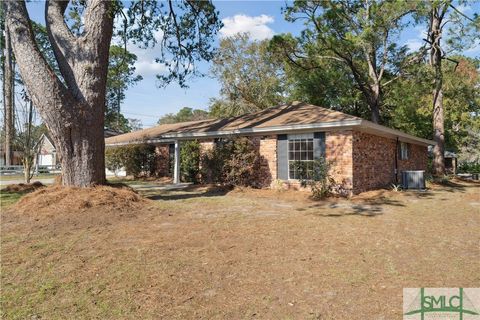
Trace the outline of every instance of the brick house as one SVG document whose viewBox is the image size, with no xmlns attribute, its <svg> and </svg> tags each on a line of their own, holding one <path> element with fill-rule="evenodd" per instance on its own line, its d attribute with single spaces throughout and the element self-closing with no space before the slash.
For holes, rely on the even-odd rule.
<svg viewBox="0 0 480 320">
<path fill-rule="evenodd" d="M 331 174 L 338 186 L 348 193 L 356 193 L 388 186 L 392 183 L 400 183 L 402 170 L 427 170 L 427 147 L 435 142 L 420 138 L 353 116 L 336 111 L 300 102 L 293 103 L 271 108 L 255 113 L 232 118 L 196 121 L 164 125 L 120 135 L 106 139 L 106 147 L 137 143 L 150 143 L 156 145 L 159 158 L 159 174 L 164 176 L 173 175 L 174 182 L 179 182 L 179 150 L 182 141 L 195 139 L 200 142 L 202 152 L 212 148 L 219 139 L 237 136 L 248 136 L 258 148 L 259 153 L 262 158 L 265 173 L 256 178 L 261 186 L 267 187 L 280 181 L 287 186 L 298 186 L 297 176 L 292 161 L 310 161 L 319 157 L 324 157 L 332 163 Z M 173 161 L 175 170 L 169 170 L 169 165 Z"/>
</svg>

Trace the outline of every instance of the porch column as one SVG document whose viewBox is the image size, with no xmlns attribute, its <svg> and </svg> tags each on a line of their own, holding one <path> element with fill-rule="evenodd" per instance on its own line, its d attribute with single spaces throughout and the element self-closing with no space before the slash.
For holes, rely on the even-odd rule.
<svg viewBox="0 0 480 320">
<path fill-rule="evenodd" d="M 179 142 L 177 139 L 175 142 L 174 162 L 174 183 L 176 184 L 180 183 L 180 147 Z"/>
</svg>

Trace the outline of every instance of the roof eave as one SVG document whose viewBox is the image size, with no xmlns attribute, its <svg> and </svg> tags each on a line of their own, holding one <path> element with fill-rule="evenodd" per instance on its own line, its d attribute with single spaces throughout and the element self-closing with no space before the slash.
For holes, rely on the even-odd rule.
<svg viewBox="0 0 480 320">
<path fill-rule="evenodd" d="M 397 137 L 401 141 L 407 142 L 414 143 L 427 146 L 430 145 L 436 145 L 436 141 L 421 138 L 408 134 L 398 130 L 389 128 L 366 120 L 361 120 L 360 127 L 366 131 L 373 131 L 382 135 L 389 137 Z"/>
</svg>

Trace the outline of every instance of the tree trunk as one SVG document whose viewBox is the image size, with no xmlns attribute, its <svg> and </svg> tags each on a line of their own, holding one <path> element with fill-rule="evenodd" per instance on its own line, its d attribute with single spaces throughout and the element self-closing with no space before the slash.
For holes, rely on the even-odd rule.
<svg viewBox="0 0 480 320">
<path fill-rule="evenodd" d="M 63 80 L 59 79 L 45 60 L 37 47 L 24 1 L 15 1 L 11 0 L 7 2 L 7 23 L 11 31 L 13 50 L 28 93 L 49 130 L 60 158 L 62 169 L 62 185 L 84 187 L 105 183 L 104 110 L 109 48 L 113 29 L 112 1 L 92 0 L 87 1 L 84 17 L 84 34 L 78 37 L 72 34 L 64 20 L 64 15 L 69 1 L 46 1 L 46 15 L 47 31 Z"/>
<path fill-rule="evenodd" d="M 372 93 L 369 100 L 369 104 L 371 111 L 371 121 L 375 123 L 380 123 L 380 115 L 379 111 L 380 107 L 380 94 L 381 96 L 380 89 L 380 84 L 376 84 L 371 87 Z"/>
<path fill-rule="evenodd" d="M 9 166 L 12 165 L 12 143 L 14 136 L 14 89 L 14 76 L 12 56 L 11 39 L 9 29 L 7 24 L 5 27 L 5 50 L 4 83 L 4 88 L 5 128 L 5 165 Z"/>
<path fill-rule="evenodd" d="M 443 176 L 445 173 L 445 165 L 444 158 L 445 144 L 443 94 L 442 52 L 441 43 L 440 44 L 442 33 L 442 21 L 449 4 L 445 4 L 442 6 L 432 8 L 431 19 L 431 23 L 429 37 L 432 45 L 430 57 L 430 63 L 432 68 L 434 68 L 434 79 L 433 102 L 433 137 L 436 144 L 433 149 L 433 173 L 437 176 Z"/>
<path fill-rule="evenodd" d="M 28 101 L 29 106 L 28 107 L 28 117 L 26 137 L 25 141 L 24 150 L 23 160 L 24 172 L 25 182 L 30 183 L 32 176 L 32 168 L 34 153 L 31 134 L 32 134 L 33 116 L 33 105 L 31 101 Z"/>
</svg>

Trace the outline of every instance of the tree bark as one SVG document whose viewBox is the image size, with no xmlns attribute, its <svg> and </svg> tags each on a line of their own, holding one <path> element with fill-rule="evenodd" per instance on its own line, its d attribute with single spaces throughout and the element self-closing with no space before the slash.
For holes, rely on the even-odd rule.
<svg viewBox="0 0 480 320">
<path fill-rule="evenodd" d="M 5 35 L 4 39 L 5 41 L 4 80 L 4 93 L 5 123 L 5 165 L 8 166 L 12 165 L 12 143 L 14 136 L 14 89 L 14 77 L 12 53 L 10 32 L 7 24 L 5 27 Z"/>
<path fill-rule="evenodd" d="M 443 176 L 445 173 L 445 164 L 444 160 L 445 144 L 444 118 L 443 97 L 443 83 L 442 60 L 441 38 L 442 34 L 442 21 L 448 8 L 449 2 L 440 6 L 432 8 L 430 24 L 429 39 L 432 45 L 430 56 L 430 64 L 434 71 L 433 109 L 433 137 L 436 144 L 433 149 L 433 173 L 437 176 Z"/>
<path fill-rule="evenodd" d="M 24 1 L 12 1 L 7 1 L 7 23 L 11 31 L 13 48 L 22 77 L 29 95 L 49 130 L 60 158 L 62 169 L 62 185 L 84 187 L 105 183 L 104 108 L 109 48 L 113 30 L 113 17 L 111 1 L 93 0 L 87 1 L 84 17 L 85 25 L 84 34 L 78 37 L 73 35 L 64 21 L 64 15 L 68 2 L 60 1 L 47 1 L 45 6 L 46 14 L 47 32 L 62 76 L 60 80 L 45 60 L 37 47 Z"/>
</svg>

